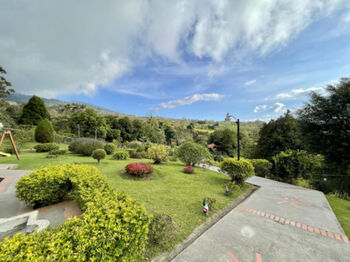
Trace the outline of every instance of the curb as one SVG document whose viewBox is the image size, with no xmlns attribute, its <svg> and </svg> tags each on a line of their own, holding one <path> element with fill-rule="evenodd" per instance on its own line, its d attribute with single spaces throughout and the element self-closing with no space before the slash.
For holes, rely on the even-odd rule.
<svg viewBox="0 0 350 262">
<path fill-rule="evenodd" d="M 205 222 L 197 227 L 185 240 L 175 246 L 171 251 L 165 252 L 159 255 L 152 260 L 152 262 L 161 262 L 170 261 L 173 259 L 194 242 L 198 238 L 205 232 L 214 225 L 225 216 L 241 203 L 253 194 L 259 187 L 253 186 L 254 187 L 249 189 L 240 196 L 235 199 L 231 202 L 224 208 L 220 210 L 211 217 Z"/>
</svg>

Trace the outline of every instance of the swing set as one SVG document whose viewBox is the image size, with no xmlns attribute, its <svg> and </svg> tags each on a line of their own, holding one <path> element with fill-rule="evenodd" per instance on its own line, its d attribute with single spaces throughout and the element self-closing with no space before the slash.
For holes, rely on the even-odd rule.
<svg viewBox="0 0 350 262">
<path fill-rule="evenodd" d="M 0 141 L 0 146 L 1 146 L 4 139 L 6 135 L 8 135 L 10 139 L 11 143 L 16 155 L 17 159 L 20 160 L 19 152 L 18 151 L 16 147 L 15 142 L 12 135 L 11 131 L 4 131 L 2 134 Z"/>
</svg>

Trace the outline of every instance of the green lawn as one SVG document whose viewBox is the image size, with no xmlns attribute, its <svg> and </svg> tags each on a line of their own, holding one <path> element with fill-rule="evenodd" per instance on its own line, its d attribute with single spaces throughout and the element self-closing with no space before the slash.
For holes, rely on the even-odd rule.
<svg viewBox="0 0 350 262">
<path fill-rule="evenodd" d="M 350 201 L 340 199 L 332 195 L 327 195 L 326 197 L 339 221 L 348 237 L 350 237 Z"/>
<path fill-rule="evenodd" d="M 200 168 L 195 168 L 195 174 L 186 174 L 182 172 L 184 165 L 179 162 L 169 162 L 158 165 L 154 165 L 154 172 L 151 179 L 145 180 L 133 180 L 129 178 L 123 172 L 124 168 L 128 163 L 138 161 L 151 162 L 151 160 L 139 160 L 131 159 L 124 161 L 110 160 L 110 155 L 98 165 L 96 160 L 90 157 L 86 157 L 69 154 L 63 155 L 56 159 L 46 159 L 47 153 L 25 152 L 21 154 L 21 160 L 17 161 L 14 155 L 8 158 L 0 158 L 0 163 L 15 163 L 19 164 L 19 169 L 27 169 L 31 170 L 50 165 L 53 165 L 78 162 L 82 164 L 86 164 L 96 166 L 106 177 L 112 186 L 116 189 L 126 193 L 144 205 L 150 214 L 162 213 L 170 215 L 173 219 L 177 228 L 177 238 L 168 248 L 173 246 L 180 241 L 186 238 L 195 228 L 206 220 L 202 213 L 202 201 L 204 197 L 216 198 L 216 209 L 222 209 L 235 198 L 244 192 L 246 188 L 234 193 L 233 196 L 227 197 L 224 193 L 224 184 L 229 182 L 230 178 L 221 174 L 208 170 Z M 165 250 L 158 250 L 156 246 L 150 253 L 153 255 Z"/>
</svg>

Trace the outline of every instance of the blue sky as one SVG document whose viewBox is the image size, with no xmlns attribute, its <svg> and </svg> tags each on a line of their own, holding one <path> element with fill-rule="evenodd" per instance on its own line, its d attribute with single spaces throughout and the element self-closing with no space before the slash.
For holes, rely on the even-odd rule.
<svg viewBox="0 0 350 262">
<path fill-rule="evenodd" d="M 295 110 L 307 102 L 310 91 L 324 93 L 324 87 L 350 75 L 350 5 L 345 1 L 281 1 L 263 0 L 254 2 L 217 0 L 213 1 L 177 1 L 165 3 L 161 1 L 128 1 L 108 1 L 97 4 L 92 1 L 72 3 L 65 1 L 53 4 L 37 1 L 31 6 L 25 2 L 10 3 L 0 0 L 4 7 L 0 13 L 0 49 L 6 51 L 0 53 L 1 64 L 8 72 L 8 78 L 18 92 L 56 98 L 68 101 L 72 100 L 91 103 L 124 113 L 144 116 L 151 114 L 165 117 L 222 120 L 228 112 L 243 120 L 268 119 L 278 117 L 288 109 Z M 19 20 L 10 18 L 20 14 Z"/>
</svg>

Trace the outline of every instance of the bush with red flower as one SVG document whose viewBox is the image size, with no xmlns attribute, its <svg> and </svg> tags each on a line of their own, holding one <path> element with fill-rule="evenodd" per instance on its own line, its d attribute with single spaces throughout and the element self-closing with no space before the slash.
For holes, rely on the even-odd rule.
<svg viewBox="0 0 350 262">
<path fill-rule="evenodd" d="M 152 173 L 153 171 L 153 166 L 147 163 L 129 163 L 125 168 L 125 170 L 128 174 L 138 176 L 144 176 Z"/>
<path fill-rule="evenodd" d="M 184 168 L 183 172 L 184 170 L 184 173 L 190 174 L 194 173 L 194 167 L 192 165 L 188 165 Z"/>
</svg>

